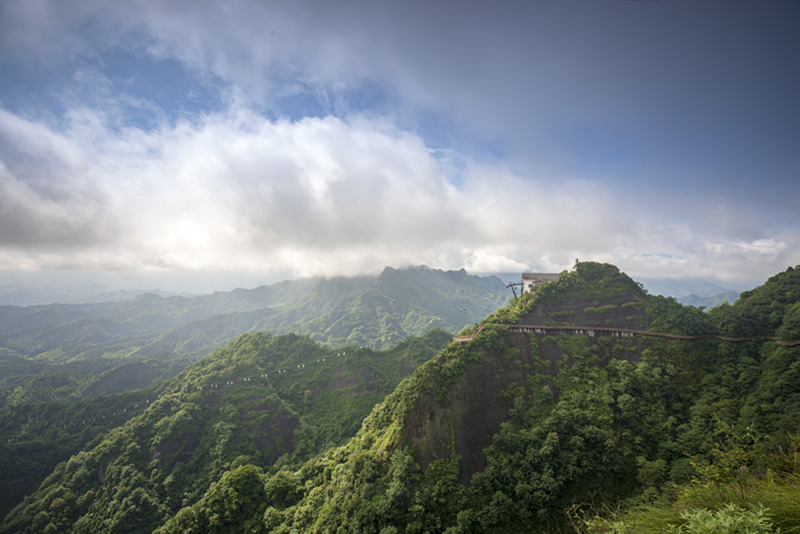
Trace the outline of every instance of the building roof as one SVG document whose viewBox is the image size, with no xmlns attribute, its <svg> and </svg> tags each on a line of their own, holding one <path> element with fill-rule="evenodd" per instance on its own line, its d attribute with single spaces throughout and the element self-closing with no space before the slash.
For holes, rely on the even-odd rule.
<svg viewBox="0 0 800 534">
<path fill-rule="evenodd" d="M 522 281 L 540 281 L 542 282 L 547 281 L 555 281 L 559 279 L 560 273 L 522 273 Z"/>
</svg>

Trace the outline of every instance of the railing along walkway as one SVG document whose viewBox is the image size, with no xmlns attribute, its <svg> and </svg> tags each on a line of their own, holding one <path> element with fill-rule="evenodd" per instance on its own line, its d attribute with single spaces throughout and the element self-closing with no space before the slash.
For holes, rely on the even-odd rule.
<svg viewBox="0 0 800 534">
<path fill-rule="evenodd" d="M 764 339 L 757 337 L 731 337 L 711 334 L 691 335 L 672 334 L 659 332 L 609 327 L 595 326 L 549 325 L 536 325 L 514 324 L 491 323 L 508 329 L 512 331 L 542 335 L 546 335 L 550 332 L 568 332 L 593 337 L 597 335 L 609 335 L 613 337 L 631 337 L 635 335 L 640 335 L 673 339 L 688 340 L 717 339 L 728 342 L 740 342 Z M 481 325 L 474 333 L 468 336 L 453 337 L 453 341 L 460 343 L 469 342 L 484 329 L 485 325 Z M 775 340 L 778 345 L 790 347 L 800 345 L 800 341 L 786 342 L 770 336 L 768 339 Z"/>
</svg>

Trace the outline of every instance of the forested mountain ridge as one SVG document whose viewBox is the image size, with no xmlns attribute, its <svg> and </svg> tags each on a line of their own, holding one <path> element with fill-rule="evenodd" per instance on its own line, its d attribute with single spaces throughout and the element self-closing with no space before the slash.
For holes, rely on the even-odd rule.
<svg viewBox="0 0 800 534">
<path fill-rule="evenodd" d="M 353 346 L 334 351 L 297 335 L 247 334 L 151 390 L 84 401 L 71 405 L 81 411 L 75 414 L 56 402 L 33 411 L 23 407 L 7 411 L 2 418 L 3 443 L 0 466 L 7 484 L 19 478 L 18 487 L 29 481 L 23 467 L 38 467 L 34 450 L 23 463 L 22 451 L 51 447 L 53 456 L 83 438 L 85 449 L 55 471 L 47 480 L 70 479 L 52 489 L 46 480 L 41 491 L 68 507 L 79 506 L 53 523 L 59 533 L 88 512 L 85 508 L 115 510 L 98 523 L 88 515 L 78 522 L 93 532 L 113 531 L 130 532 L 140 510 L 127 510 L 132 499 L 154 513 L 164 514 L 200 498 L 212 482 L 236 464 L 254 464 L 266 469 L 277 461 L 293 466 L 328 447 L 340 444 L 353 435 L 373 406 L 387 395 L 403 377 L 437 353 L 452 337 L 448 333 L 434 329 L 421 338 L 410 338 L 389 351 L 379 352 Z M 3 529 L 43 532 L 49 522 L 10 519 Z M 94 488 L 79 501 L 72 499 L 79 486 L 94 487 L 99 482 L 102 488 Z M 7 486 L 2 493 L 3 505 L 22 496 Z M 126 425 L 109 427 L 105 422 L 131 419 Z M 152 524 L 157 516 L 143 518 L 144 524 Z M 84 467 L 75 472 L 75 457 Z M 41 436 L 30 432 L 39 427 Z"/>
<path fill-rule="evenodd" d="M 5 531 L 113 532 L 126 523 L 130 531 L 189 532 L 522 532 L 609 531 L 603 523 L 577 521 L 567 512 L 588 503 L 616 505 L 641 499 L 672 498 L 669 487 L 681 489 L 712 472 L 718 485 L 733 473 L 757 473 L 774 465 L 767 460 L 788 447 L 800 428 L 800 347 L 779 346 L 771 337 L 787 341 L 799 338 L 800 270 L 790 269 L 741 297 L 740 301 L 705 314 L 666 298 L 649 296 L 634 282 L 611 265 L 579 263 L 575 270 L 498 310 L 476 326 L 462 332 L 463 343 L 450 343 L 439 355 L 425 363 L 373 409 L 354 438 L 309 460 L 298 468 L 289 462 L 265 469 L 250 449 L 200 477 L 190 476 L 213 459 L 207 452 L 203 463 L 192 464 L 175 451 L 169 476 L 154 455 L 162 442 L 133 420 L 114 436 L 139 436 L 147 439 L 123 439 L 76 456 L 62 466 L 2 525 Z M 572 331 L 528 333 L 504 325 L 602 326 L 676 334 L 744 334 L 752 340 L 734 343 L 717 339 L 684 340 L 637 335 L 603 335 L 589 328 Z M 191 443 L 191 433 L 182 429 L 178 398 L 197 393 L 173 391 L 151 420 L 169 439 Z M 189 495 L 160 498 L 177 470 Z M 800 518 L 784 514 L 769 517 L 787 533 L 800 530 Z M 150 459 L 150 470 L 124 467 Z M 100 458 L 123 458 L 110 469 Z M 782 486 L 799 498 L 791 482 Z M 249 401 L 262 404 L 266 392 Z"/>
<path fill-rule="evenodd" d="M 419 267 L 404 269 L 385 269 L 381 275 L 351 278 L 307 279 L 192 298 L 143 295 L 124 303 L 37 306 L 26 308 L 0 306 L 0 364 L 7 372 L 0 377 L 0 404 L 65 400 L 144 387 L 175 375 L 189 363 L 247 332 L 300 333 L 328 346 L 365 345 L 376 349 L 391 348 L 410 335 L 421 335 L 435 327 L 455 332 L 508 302 L 510 293 L 498 278 L 469 275 L 463 271 L 443 271 Z M 37 384 L 42 374 L 59 374 L 64 387 L 52 389 Z M 39 391 L 45 396 L 31 397 L 30 391 Z"/>
</svg>

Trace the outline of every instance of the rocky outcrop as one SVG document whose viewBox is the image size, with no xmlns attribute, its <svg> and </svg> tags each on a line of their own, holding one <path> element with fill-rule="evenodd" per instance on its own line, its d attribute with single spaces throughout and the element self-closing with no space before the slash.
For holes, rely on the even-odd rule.
<svg viewBox="0 0 800 534">
<path fill-rule="evenodd" d="M 501 346 L 496 348 L 482 347 L 480 335 L 476 336 L 475 343 L 464 344 L 464 349 L 476 355 L 464 365 L 462 375 L 444 392 L 440 384 L 433 379 L 422 390 L 412 410 L 406 415 L 405 426 L 417 460 L 424 470 L 435 460 L 450 458 L 454 452 L 460 459 L 460 480 L 467 485 L 473 474 L 483 470 L 487 464 L 484 449 L 491 444 L 492 438 L 509 418 L 509 410 L 513 407 L 512 390 L 523 391 L 526 398 L 532 398 L 531 384 L 535 383 L 537 388 L 547 387 L 556 401 L 559 394 L 554 381 L 561 362 L 565 361 L 565 352 L 551 335 L 508 330 L 503 333 Z M 543 304 L 519 320 L 519 325 L 550 324 L 556 323 L 589 326 L 611 326 L 619 328 L 649 327 L 651 319 L 633 293 L 602 299 L 571 300 Z M 631 338 L 613 340 L 616 351 L 613 357 L 621 359 L 637 359 L 646 340 Z M 586 336 L 586 349 L 599 353 L 601 364 L 612 358 L 611 354 L 604 354 L 603 343 L 599 338 Z M 439 357 L 438 366 L 446 366 L 447 354 Z"/>
</svg>

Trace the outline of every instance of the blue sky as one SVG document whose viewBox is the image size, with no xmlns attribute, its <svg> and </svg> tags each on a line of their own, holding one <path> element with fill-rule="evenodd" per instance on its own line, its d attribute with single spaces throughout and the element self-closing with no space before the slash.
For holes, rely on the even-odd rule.
<svg viewBox="0 0 800 534">
<path fill-rule="evenodd" d="M 7 281 L 97 280 L 117 286 L 172 285 L 181 290 L 251 286 L 304 275 L 351 275 L 416 264 L 475 272 L 561 271 L 576 259 L 612 262 L 636 278 L 680 277 L 713 278 L 733 287 L 750 287 L 800 261 L 800 61 L 800 5 L 792 0 L 718 2 L 662 1 L 413 2 L 319 1 L 85 1 L 9 0 L 0 3 L 0 270 Z"/>
</svg>

